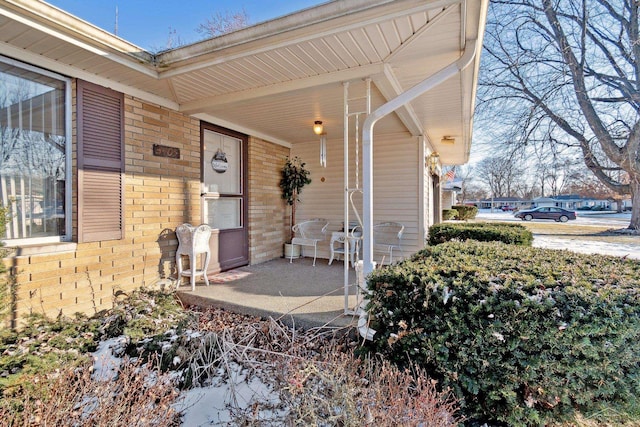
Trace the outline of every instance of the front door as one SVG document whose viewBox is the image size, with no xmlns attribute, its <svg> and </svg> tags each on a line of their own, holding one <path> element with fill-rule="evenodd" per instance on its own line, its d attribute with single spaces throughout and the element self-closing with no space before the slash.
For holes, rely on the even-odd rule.
<svg viewBox="0 0 640 427">
<path fill-rule="evenodd" d="M 202 191 L 203 221 L 214 229 L 214 236 L 210 242 L 218 247 L 212 247 L 212 254 L 218 254 L 219 269 L 223 271 L 248 264 L 247 182 L 246 175 L 248 139 L 245 135 L 202 122 L 201 127 L 202 163 Z"/>
</svg>

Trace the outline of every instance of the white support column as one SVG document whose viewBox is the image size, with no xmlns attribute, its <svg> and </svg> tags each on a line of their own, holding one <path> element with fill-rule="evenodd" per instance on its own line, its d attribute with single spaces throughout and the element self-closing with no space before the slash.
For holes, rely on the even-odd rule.
<svg viewBox="0 0 640 427">
<path fill-rule="evenodd" d="M 363 273 L 365 277 L 374 270 L 372 234 L 373 234 L 373 129 L 377 121 L 435 87 L 466 68 L 476 56 L 477 40 L 473 39 L 468 42 L 465 49 L 459 59 L 452 63 L 376 109 L 366 119 L 363 128 Z M 360 334 L 369 340 L 375 332 L 368 327 L 367 312 L 361 312 L 358 324 Z"/>
</svg>

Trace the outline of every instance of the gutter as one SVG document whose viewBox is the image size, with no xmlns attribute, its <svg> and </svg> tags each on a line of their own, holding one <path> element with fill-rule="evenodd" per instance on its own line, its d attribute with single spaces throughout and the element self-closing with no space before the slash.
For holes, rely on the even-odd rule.
<svg viewBox="0 0 640 427">
<path fill-rule="evenodd" d="M 427 92 L 462 71 L 472 63 L 476 56 L 479 48 L 477 39 L 468 40 L 460 58 L 406 91 L 384 104 L 368 115 L 363 125 L 363 269 L 362 273 L 365 278 L 374 270 L 373 253 L 373 243 L 372 239 L 373 229 L 373 128 L 377 121 L 412 101 L 419 96 Z M 368 301 L 369 290 L 361 289 L 365 296 L 358 309 L 359 313 L 358 328 L 360 335 L 367 340 L 372 340 L 376 331 L 368 327 L 368 312 L 364 309 Z"/>
</svg>

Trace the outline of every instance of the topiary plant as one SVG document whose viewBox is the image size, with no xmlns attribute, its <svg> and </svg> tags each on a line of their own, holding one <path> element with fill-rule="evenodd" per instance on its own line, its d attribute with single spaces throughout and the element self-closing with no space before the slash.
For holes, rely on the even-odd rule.
<svg viewBox="0 0 640 427">
<path fill-rule="evenodd" d="M 302 192 L 303 187 L 311 183 L 311 179 L 309 178 L 310 172 L 304 168 L 306 164 L 297 156 L 293 158 L 287 157 L 285 164 L 281 171 L 281 179 L 279 185 L 282 191 L 282 198 L 286 200 L 287 204 L 291 206 L 291 226 L 295 225 L 295 220 L 296 204 L 299 200 L 298 196 Z M 289 243 L 293 237 L 293 233 L 290 229 Z"/>
</svg>

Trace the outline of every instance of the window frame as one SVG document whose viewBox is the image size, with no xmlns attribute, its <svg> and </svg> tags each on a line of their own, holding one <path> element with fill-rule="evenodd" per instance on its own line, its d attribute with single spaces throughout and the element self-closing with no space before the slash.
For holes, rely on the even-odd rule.
<svg viewBox="0 0 640 427">
<path fill-rule="evenodd" d="M 0 56 L 0 62 L 54 79 L 63 82 L 65 87 L 64 92 L 65 99 L 64 106 L 65 121 L 64 119 L 65 142 L 65 235 L 41 237 L 33 237 L 14 239 L 6 239 L 3 235 L 1 240 L 7 247 L 15 247 L 24 245 L 43 244 L 61 242 L 70 242 L 72 238 L 72 227 L 73 223 L 72 214 L 72 187 L 73 174 L 72 165 L 73 144 L 72 123 L 72 79 L 66 76 L 20 61 L 1 55 Z"/>
</svg>

